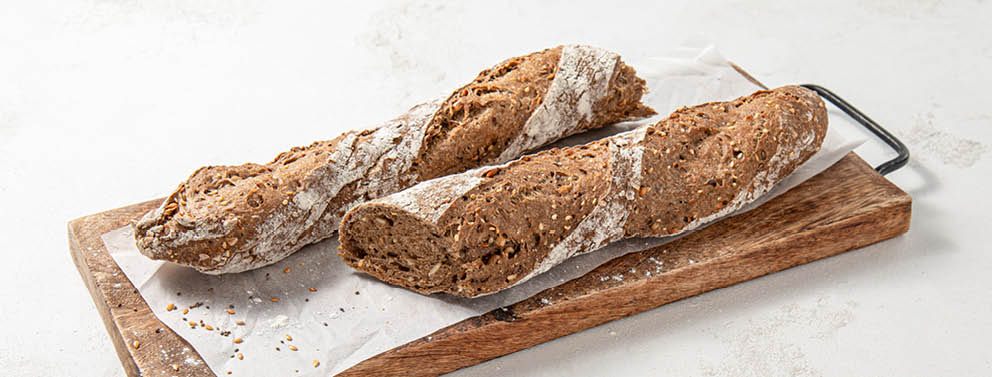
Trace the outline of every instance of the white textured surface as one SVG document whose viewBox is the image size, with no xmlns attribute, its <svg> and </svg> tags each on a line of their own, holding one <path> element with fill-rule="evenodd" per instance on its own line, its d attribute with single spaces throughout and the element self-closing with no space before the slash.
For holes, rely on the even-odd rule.
<svg viewBox="0 0 992 377">
<path fill-rule="evenodd" d="M 632 2 L 605 8 L 598 2 L 514 2 L 497 8 L 485 3 L 359 5 L 326 2 L 294 3 L 90 0 L 70 2 L 36 1 L 5 5 L 0 13 L 0 139 L 0 242 L 7 258 L 0 279 L 2 330 L 0 365 L 5 374 L 21 376 L 123 376 L 102 324 L 67 254 L 64 225 L 68 219 L 164 195 L 197 166 L 267 160 L 289 146 L 332 137 L 346 129 L 367 125 L 366 113 L 383 110 L 391 115 L 474 76 L 478 68 L 503 58 L 561 43 L 586 43 L 617 51 L 626 57 L 648 56 L 698 34 L 717 42 L 724 53 L 769 85 L 814 81 L 833 89 L 908 142 L 915 155 L 911 165 L 888 177 L 915 197 L 912 231 L 898 239 L 676 303 L 464 370 L 459 376 L 699 375 L 710 376 L 986 375 L 992 364 L 986 345 L 992 334 L 991 254 L 982 234 L 992 226 L 990 202 L 982 198 L 989 183 L 992 109 L 985 91 L 992 86 L 992 41 L 986 37 L 992 3 L 888 0 L 817 2 Z M 873 162 L 890 156 L 881 147 L 865 146 L 858 151 Z M 500 33 L 478 25 L 481 18 L 501 20 Z"/>
</svg>

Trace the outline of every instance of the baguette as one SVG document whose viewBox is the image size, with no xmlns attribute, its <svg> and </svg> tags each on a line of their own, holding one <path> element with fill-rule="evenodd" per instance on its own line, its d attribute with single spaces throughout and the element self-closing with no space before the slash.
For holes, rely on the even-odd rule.
<svg viewBox="0 0 992 377">
<path fill-rule="evenodd" d="M 380 279 L 424 294 L 443 292 L 468 297 L 493 293 L 520 283 L 572 257 L 624 238 L 676 235 L 733 212 L 770 190 L 774 185 L 820 149 L 828 125 L 824 102 L 813 92 L 795 85 L 768 91 L 761 91 L 732 101 L 709 103 L 678 110 L 659 122 L 588 144 L 545 151 L 501 166 L 485 167 L 420 183 L 404 191 L 357 206 L 345 215 L 340 229 L 340 255 L 347 264 Z"/>
<path fill-rule="evenodd" d="M 646 85 L 615 53 L 588 46 L 561 46 L 507 60 L 482 72 L 471 82 L 446 96 L 417 105 L 402 116 L 369 129 L 348 132 L 333 139 L 286 151 L 267 164 L 246 164 L 238 166 L 211 166 L 198 169 L 157 207 L 133 224 L 138 250 L 149 258 L 179 263 L 209 274 L 235 273 L 275 263 L 308 244 L 333 236 L 345 211 L 357 204 L 407 188 L 418 182 L 490 164 L 501 163 L 569 135 L 612 123 L 653 115 L 654 111 L 639 102 Z"/>
</svg>

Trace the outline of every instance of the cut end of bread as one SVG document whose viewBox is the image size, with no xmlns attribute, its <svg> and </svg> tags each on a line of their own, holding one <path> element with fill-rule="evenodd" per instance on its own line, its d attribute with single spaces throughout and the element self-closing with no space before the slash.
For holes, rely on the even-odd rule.
<svg viewBox="0 0 992 377">
<path fill-rule="evenodd" d="M 442 236 L 436 227 L 409 213 L 385 204 L 374 204 L 370 203 L 356 207 L 346 215 L 342 222 L 339 253 L 345 263 L 355 269 L 369 274 L 381 280 L 398 285 L 426 294 L 447 290 L 447 286 L 458 280 L 456 275 L 460 268 L 453 268 L 459 257 L 449 252 L 450 242 L 448 238 Z"/>
<path fill-rule="evenodd" d="M 492 237 L 481 241 L 470 235 L 477 232 L 460 232 L 455 229 L 445 231 L 417 216 L 387 204 L 377 203 L 368 203 L 357 207 L 346 215 L 341 228 L 339 254 L 349 266 L 388 283 L 404 287 L 425 295 L 442 292 L 464 297 L 472 297 L 494 293 L 515 284 L 527 275 L 526 271 L 533 268 L 533 262 L 524 260 L 525 253 L 518 252 L 522 246 L 511 240 Z M 466 238 L 459 238 L 459 234 L 466 234 Z"/>
<path fill-rule="evenodd" d="M 637 76 L 635 69 L 622 61 L 618 63 L 617 73 L 610 85 L 613 94 L 607 97 L 603 104 L 603 114 L 616 116 L 616 119 L 604 119 L 605 124 L 610 124 L 622 121 L 642 119 L 658 114 L 654 109 L 642 103 L 641 99 L 648 90 L 645 80 Z"/>
</svg>

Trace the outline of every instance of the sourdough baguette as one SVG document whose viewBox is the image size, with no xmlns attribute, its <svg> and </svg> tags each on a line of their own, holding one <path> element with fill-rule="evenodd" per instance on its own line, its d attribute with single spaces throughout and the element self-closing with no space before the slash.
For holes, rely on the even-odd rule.
<svg viewBox="0 0 992 377">
<path fill-rule="evenodd" d="M 404 191 L 357 206 L 346 214 L 341 224 L 339 253 L 348 265 L 388 282 L 423 293 L 445 292 L 467 297 L 492 293 L 525 281 L 571 257 L 623 238 L 676 235 L 737 210 L 763 194 L 820 149 L 828 125 L 824 102 L 812 91 L 792 85 L 725 102 L 709 103 L 679 110 L 655 124 L 584 145 L 546 151 L 500 166 L 485 167 L 420 183 Z"/>
<path fill-rule="evenodd" d="M 279 261 L 308 244 L 333 236 L 345 211 L 362 202 L 395 192 L 424 180 L 510 160 L 526 152 L 572 134 L 613 123 L 652 115 L 654 111 L 639 102 L 646 85 L 615 53 L 588 46 L 563 46 L 509 59 L 481 73 L 471 82 L 448 95 L 416 106 L 398 118 L 366 130 L 348 132 L 332 140 L 290 149 L 267 164 L 246 164 L 238 166 L 211 166 L 198 169 L 158 207 L 133 224 L 139 251 L 150 258 L 176 262 L 210 274 L 233 273 L 257 268 Z"/>
</svg>

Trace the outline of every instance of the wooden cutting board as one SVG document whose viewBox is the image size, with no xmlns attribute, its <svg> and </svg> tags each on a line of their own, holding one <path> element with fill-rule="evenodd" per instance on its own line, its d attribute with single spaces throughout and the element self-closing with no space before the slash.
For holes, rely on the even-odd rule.
<svg viewBox="0 0 992 377">
<path fill-rule="evenodd" d="M 341 374 L 348 376 L 431 376 L 453 371 L 689 297 L 889 239 L 908 231 L 911 213 L 911 197 L 879 174 L 853 152 L 827 170 L 752 211 L 719 222 L 666 245 L 616 258 L 581 277 L 544 291 L 522 302 L 450 325 L 420 339 L 365 360 Z M 156 318 L 150 308 L 109 255 L 100 236 L 125 225 L 159 204 L 161 198 L 72 220 L 69 224 L 70 253 L 92 296 L 128 376 L 195 376 L 214 375 L 190 345 Z"/>
</svg>

